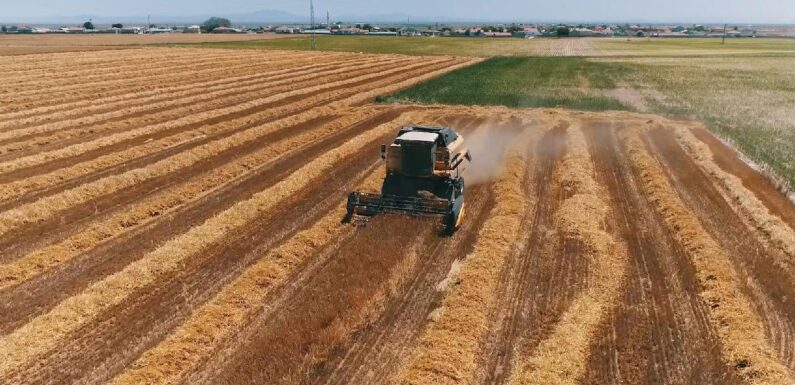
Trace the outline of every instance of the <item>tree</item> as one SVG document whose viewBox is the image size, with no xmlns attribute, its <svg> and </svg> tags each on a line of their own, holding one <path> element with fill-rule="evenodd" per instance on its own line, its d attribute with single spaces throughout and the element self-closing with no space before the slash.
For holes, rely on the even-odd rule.
<svg viewBox="0 0 795 385">
<path fill-rule="evenodd" d="M 92 22 L 90 21 L 88 21 L 84 23 L 83 26 L 86 30 L 94 30 L 95 28 Z"/>
<path fill-rule="evenodd" d="M 570 30 L 568 26 L 559 26 L 556 32 L 557 36 L 569 36 L 570 34 Z"/>
<path fill-rule="evenodd" d="M 371 30 L 374 28 L 369 24 L 364 24 L 361 28 L 361 29 L 370 31 Z"/>
<path fill-rule="evenodd" d="M 123 28 L 123 24 L 119 23 L 114 23 L 113 25 L 112 23 L 112 28 L 122 29 Z"/>
<path fill-rule="evenodd" d="M 0 31 L 4 33 L 7 32 L 7 28 L 4 24 L 0 29 Z"/>
<path fill-rule="evenodd" d="M 209 32 L 211 32 L 217 28 L 222 27 L 230 27 L 233 25 L 229 19 L 217 17 L 211 17 L 210 19 L 206 20 L 203 24 L 204 29 Z"/>
</svg>

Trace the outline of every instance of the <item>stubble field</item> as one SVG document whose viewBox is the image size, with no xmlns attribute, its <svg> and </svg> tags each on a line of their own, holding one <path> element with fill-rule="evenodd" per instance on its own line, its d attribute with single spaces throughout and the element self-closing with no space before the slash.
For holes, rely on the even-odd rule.
<svg viewBox="0 0 795 385">
<path fill-rule="evenodd" d="M 3 58 L 0 116 L 0 384 L 651 384 L 791 384 L 795 379 L 795 206 L 697 122 L 629 112 L 574 112 L 565 110 L 368 104 L 372 100 L 481 60 L 473 58 L 302 52 L 149 48 L 123 51 L 34 55 L 31 62 Z M 401 124 L 452 125 L 467 138 L 475 159 L 467 179 L 467 215 L 462 228 L 452 237 L 440 237 L 431 222 L 381 215 L 362 228 L 341 223 L 348 191 L 378 190 L 383 172 L 377 145 L 391 141 Z"/>
</svg>

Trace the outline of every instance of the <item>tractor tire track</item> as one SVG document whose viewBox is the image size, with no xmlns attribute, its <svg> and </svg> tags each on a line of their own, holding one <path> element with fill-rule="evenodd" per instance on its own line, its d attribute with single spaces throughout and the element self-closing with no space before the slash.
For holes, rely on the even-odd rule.
<svg viewBox="0 0 795 385">
<path fill-rule="evenodd" d="M 336 198 L 342 196 L 371 169 L 372 159 L 378 157 L 374 151 L 368 151 L 369 157 L 342 160 L 334 171 L 271 212 L 265 213 L 246 226 L 246 230 L 193 258 L 181 269 L 160 277 L 154 284 L 105 312 L 101 317 L 76 330 L 73 338 L 36 360 L 34 365 L 14 373 L 11 378 L 24 379 L 24 384 L 94 384 L 103 383 L 120 372 L 141 354 L 155 345 L 186 319 L 191 310 L 203 304 L 253 261 L 262 250 L 266 250 L 311 224 L 333 209 L 337 202 Z M 263 189 L 262 183 L 250 193 Z"/>
<path fill-rule="evenodd" d="M 199 223 L 226 209 L 236 202 L 246 199 L 265 185 L 274 183 L 303 165 L 305 159 L 315 157 L 374 127 L 390 121 L 397 117 L 403 111 L 389 111 L 366 119 L 350 128 L 316 143 L 302 148 L 237 179 L 232 183 L 225 185 L 196 201 L 190 203 L 148 225 L 125 234 L 118 234 L 111 242 L 99 245 L 53 271 L 17 285 L 0 291 L 1 309 L 23 309 L 15 312 L 0 312 L 0 332 L 6 333 L 47 311 L 60 301 L 79 292 L 92 283 L 119 270 L 176 235 L 186 231 L 192 224 Z M 242 156 L 244 152 L 232 153 L 228 157 Z"/>
<path fill-rule="evenodd" d="M 744 281 L 748 283 L 753 303 L 757 306 L 757 311 L 763 318 L 771 344 L 777 349 L 781 360 L 787 363 L 790 369 L 795 369 L 795 284 L 791 270 L 780 267 L 777 261 L 789 260 L 781 251 L 766 246 L 736 213 L 711 181 L 710 177 L 702 172 L 692 159 L 680 146 L 670 131 L 658 128 L 649 132 L 645 138 L 645 143 L 649 149 L 664 166 L 669 180 L 679 193 L 680 197 L 690 210 L 697 215 L 704 227 L 733 260 Z"/>
<path fill-rule="evenodd" d="M 418 264 L 410 274 L 410 279 L 386 304 L 378 318 L 354 333 L 350 341 L 335 347 L 331 356 L 311 369 L 311 376 L 305 379 L 308 384 L 363 384 L 382 383 L 395 373 L 400 364 L 406 357 L 423 328 L 429 314 L 441 304 L 442 295 L 435 286 L 445 278 L 454 260 L 468 254 L 472 249 L 479 225 L 484 221 L 494 203 L 491 182 L 467 187 L 467 218 L 462 228 L 451 238 L 433 238 L 424 243 L 420 250 L 425 250 Z M 451 117 L 437 124 L 452 126 L 466 138 L 484 122 L 484 118 Z"/>
<path fill-rule="evenodd" d="M 574 272 L 583 270 L 585 266 L 570 266 L 564 256 L 577 252 L 563 244 L 554 230 L 554 214 L 565 195 L 554 182 L 554 171 L 566 152 L 566 131 L 570 123 L 564 120 L 549 131 L 534 145 L 532 155 L 536 164 L 528 184 L 534 190 L 527 193 L 535 197 L 535 205 L 524 215 L 522 237 L 517 242 L 522 248 L 511 257 L 501 276 L 500 303 L 495 307 L 500 310 L 494 317 L 495 323 L 482 354 L 477 382 L 485 384 L 506 384 L 513 370 L 512 364 L 520 352 L 528 351 L 541 342 L 546 329 L 552 326 L 556 317 L 566 309 L 566 305 L 577 288 Z"/>
<path fill-rule="evenodd" d="M 312 90 L 316 85 L 316 79 L 326 76 L 331 76 L 330 82 L 337 81 L 354 80 L 366 75 L 387 72 L 384 68 L 394 64 L 385 61 L 356 71 L 347 71 L 344 67 L 336 69 L 327 69 L 314 73 L 310 70 L 289 74 L 285 77 L 277 76 L 270 80 L 247 82 L 250 86 L 232 87 L 223 87 L 218 90 L 199 95 L 191 94 L 155 104 L 125 105 L 122 109 L 112 110 L 108 112 L 80 117 L 63 119 L 53 124 L 34 125 L 27 127 L 23 126 L 0 134 L 0 153 L 18 152 L 20 148 L 28 148 L 38 143 L 43 143 L 46 147 L 33 146 L 37 152 L 45 151 L 47 145 L 58 148 L 64 146 L 57 139 L 67 139 L 73 142 L 102 136 L 128 128 L 138 120 L 165 122 L 185 116 L 196 110 L 218 109 L 256 99 L 270 97 L 289 92 L 291 96 L 298 96 L 294 90 Z"/>
<path fill-rule="evenodd" d="M 30 222 L 26 225 L 12 229 L 7 233 L 4 239 L 6 239 L 4 244 L 14 243 L 13 238 L 17 237 L 24 233 L 38 229 L 39 234 L 43 234 L 43 230 L 47 227 L 48 220 L 40 221 L 34 222 Z M 76 205 L 66 209 L 69 215 L 61 212 L 60 217 L 62 221 L 71 214 L 71 218 L 82 218 L 87 219 L 84 214 L 80 214 L 80 211 L 90 210 L 94 212 L 98 212 L 99 208 L 94 200 L 101 199 L 99 196 L 85 203 Z M 404 79 L 410 79 L 413 74 L 411 71 L 400 75 L 400 78 L 396 79 L 387 75 L 386 79 L 399 82 Z M 154 184 L 153 180 L 157 178 L 150 178 L 145 181 L 142 181 L 135 186 L 136 189 L 147 189 L 146 184 Z M 114 196 L 110 194 L 103 194 L 108 199 Z M 56 219 L 53 215 L 48 221 L 54 220 Z M 114 202 L 114 206 L 118 206 L 118 202 Z M 424 67 L 421 67 L 420 71 L 424 71 Z M 357 93 L 357 91 L 348 91 L 350 92 Z M 200 161 L 207 161 L 205 158 Z M 124 196 L 129 191 L 125 191 Z M 165 161 L 165 158 L 161 163 Z M 435 68 L 439 67 L 431 67 Z"/>
<path fill-rule="evenodd" d="M 636 129 L 632 127 L 615 127 L 605 122 L 594 122 L 586 132 L 599 180 L 609 192 L 618 216 L 614 222 L 618 227 L 617 231 L 627 244 L 630 262 L 627 286 L 621 306 L 608 316 L 608 321 L 602 329 L 608 331 L 595 341 L 584 384 L 608 384 L 631 383 L 635 384 L 666 383 L 734 384 L 738 382 L 722 362 L 718 339 L 709 322 L 699 291 L 694 269 L 681 247 L 667 231 L 640 191 L 637 178 L 616 137 L 617 129 Z"/>
</svg>

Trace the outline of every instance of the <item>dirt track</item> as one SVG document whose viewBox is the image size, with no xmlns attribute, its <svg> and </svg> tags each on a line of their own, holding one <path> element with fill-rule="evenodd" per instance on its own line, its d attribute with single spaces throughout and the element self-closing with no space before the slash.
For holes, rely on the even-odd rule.
<svg viewBox="0 0 795 385">
<path fill-rule="evenodd" d="M 29 384 L 251 384 L 465 384 L 792 384 L 795 378 L 795 207 L 697 122 L 626 113 L 580 113 L 557 110 L 515 110 L 480 107 L 366 105 L 374 97 L 470 63 L 469 59 L 442 57 L 420 62 L 403 56 L 230 51 L 229 67 L 216 67 L 215 51 L 159 48 L 113 52 L 126 64 L 113 71 L 106 52 L 43 55 L 31 64 L 8 63 L 0 115 L 0 383 Z M 469 138 L 475 161 L 467 181 L 467 220 L 453 237 L 440 237 L 430 221 L 381 216 L 360 228 L 341 223 L 345 195 L 353 189 L 377 190 L 383 171 L 378 160 L 378 144 L 389 141 L 401 124 L 451 124 Z M 93 65 L 58 69 L 56 60 Z M 151 66 L 153 57 L 169 64 Z"/>
</svg>

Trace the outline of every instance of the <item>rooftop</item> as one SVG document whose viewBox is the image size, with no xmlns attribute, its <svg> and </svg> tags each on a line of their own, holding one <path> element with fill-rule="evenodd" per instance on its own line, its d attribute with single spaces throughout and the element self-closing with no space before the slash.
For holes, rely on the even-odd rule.
<svg viewBox="0 0 795 385">
<path fill-rule="evenodd" d="M 434 142 L 438 139 L 439 133 L 422 132 L 416 131 L 412 131 L 404 134 L 396 138 L 401 141 L 413 141 L 430 142 Z"/>
</svg>

